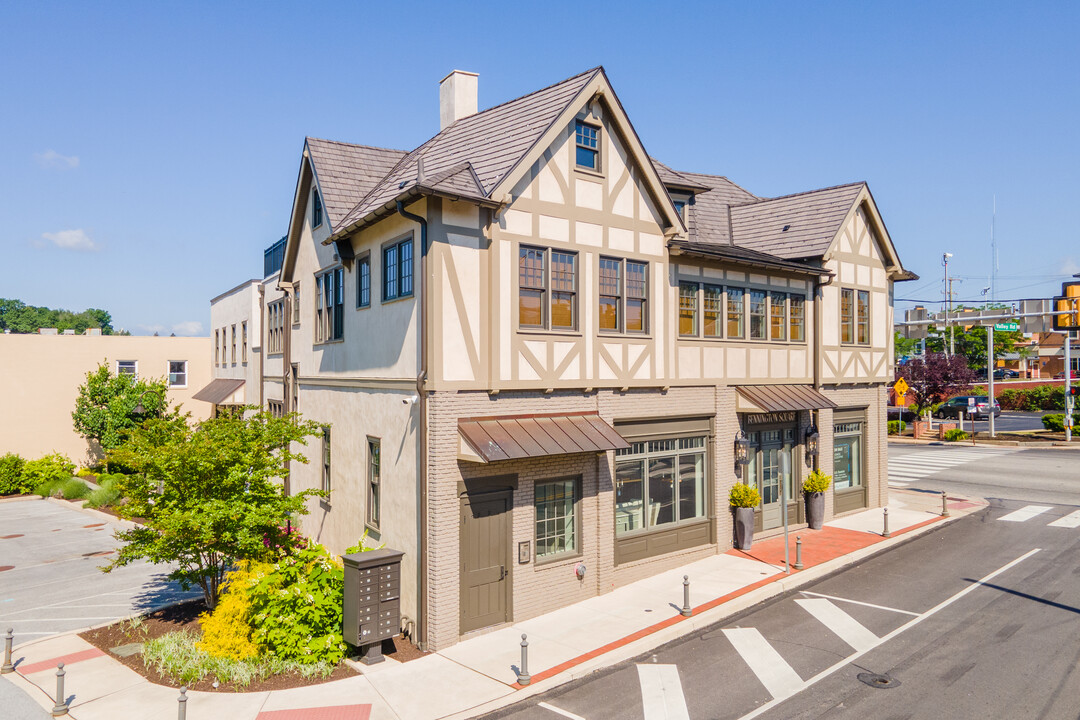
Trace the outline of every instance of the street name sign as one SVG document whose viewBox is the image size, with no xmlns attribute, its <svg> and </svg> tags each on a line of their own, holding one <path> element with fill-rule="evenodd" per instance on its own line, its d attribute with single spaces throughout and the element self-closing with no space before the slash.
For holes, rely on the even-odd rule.
<svg viewBox="0 0 1080 720">
<path fill-rule="evenodd" d="M 1004 323 L 994 323 L 994 331 L 1019 331 L 1019 324 L 1014 322 L 1006 322 Z"/>
</svg>

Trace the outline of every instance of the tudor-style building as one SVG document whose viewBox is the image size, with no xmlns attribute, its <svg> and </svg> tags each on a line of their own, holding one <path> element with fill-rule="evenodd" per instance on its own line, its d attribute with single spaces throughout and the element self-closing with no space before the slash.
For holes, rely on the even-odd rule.
<svg viewBox="0 0 1080 720">
<path fill-rule="evenodd" d="M 281 269 L 262 283 L 263 396 L 272 407 L 326 423 L 323 439 L 306 448 L 310 463 L 292 467 L 290 489 L 325 488 L 331 494 L 303 519 L 305 531 L 339 553 L 361 536 L 403 551 L 402 608 L 426 647 L 442 649 L 475 632 L 531 617 L 732 546 L 728 491 L 741 478 L 760 487 L 759 531 L 778 532 L 782 495 L 790 499 L 791 520 L 802 523 L 801 481 L 816 465 L 835 477 L 826 504 L 827 517 L 887 502 L 885 384 L 892 379 L 892 283 L 914 277 L 903 268 L 865 182 L 775 198 L 759 198 L 723 177 L 676 171 L 650 158 L 601 67 L 514 100 L 477 113 L 477 76 L 455 70 L 440 83 L 441 132 L 410 152 L 306 139 Z M 734 461 L 737 439 L 749 450 L 745 467 Z M 790 457 L 791 474 L 780 472 L 783 455 Z"/>
</svg>

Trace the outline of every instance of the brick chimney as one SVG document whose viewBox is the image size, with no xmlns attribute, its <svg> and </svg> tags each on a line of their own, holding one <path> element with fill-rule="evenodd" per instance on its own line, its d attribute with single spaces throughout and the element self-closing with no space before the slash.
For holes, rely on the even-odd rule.
<svg viewBox="0 0 1080 720">
<path fill-rule="evenodd" d="M 476 73 L 458 70 L 454 70 L 440 81 L 440 130 L 444 129 L 460 119 L 476 113 L 478 108 L 478 77 Z"/>
</svg>

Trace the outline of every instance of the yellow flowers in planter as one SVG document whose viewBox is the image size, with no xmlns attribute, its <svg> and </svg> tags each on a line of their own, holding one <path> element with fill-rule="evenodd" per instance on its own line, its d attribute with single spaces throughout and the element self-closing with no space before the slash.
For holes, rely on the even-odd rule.
<svg viewBox="0 0 1080 720">
<path fill-rule="evenodd" d="M 729 494 L 729 502 L 731 506 L 736 507 L 752 508 L 757 507 L 760 503 L 760 496 L 756 486 L 750 485 L 740 482 L 736 482 L 732 487 Z"/>
<path fill-rule="evenodd" d="M 825 492 L 831 484 L 832 476 L 824 473 L 820 468 L 814 470 L 806 479 L 803 484 L 803 490 L 805 494 L 809 494 L 821 492 Z"/>
<path fill-rule="evenodd" d="M 248 590 L 252 582 L 265 569 L 262 564 L 243 562 L 237 569 L 227 573 L 228 583 L 213 612 L 201 614 L 200 619 L 203 636 L 197 647 L 211 656 L 239 660 L 255 657 L 259 653 L 258 648 L 251 640 L 251 627 L 249 623 L 251 600 Z"/>
</svg>

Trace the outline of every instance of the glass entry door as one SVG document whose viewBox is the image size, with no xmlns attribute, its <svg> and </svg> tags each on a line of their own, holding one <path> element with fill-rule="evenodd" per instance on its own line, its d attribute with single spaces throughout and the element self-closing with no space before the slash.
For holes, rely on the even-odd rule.
<svg viewBox="0 0 1080 720">
<path fill-rule="evenodd" d="M 750 462 L 747 467 L 750 478 L 756 479 L 761 499 L 761 508 L 762 529 L 766 530 L 781 526 L 783 521 L 782 508 L 782 482 L 785 486 L 783 490 L 789 503 L 794 502 L 794 480 L 791 462 L 786 463 L 790 471 L 785 474 L 782 469 L 784 465 L 780 459 L 785 456 L 791 461 L 794 432 L 792 429 L 762 431 L 750 433 Z M 793 516 L 788 522 L 796 521 Z"/>
</svg>

